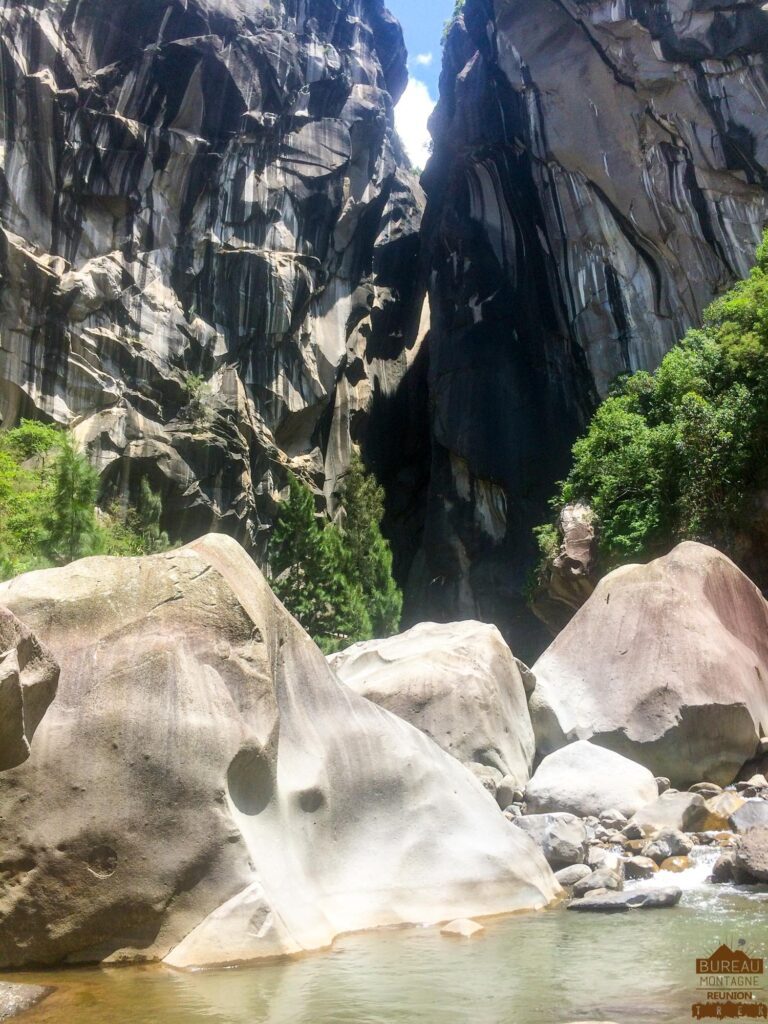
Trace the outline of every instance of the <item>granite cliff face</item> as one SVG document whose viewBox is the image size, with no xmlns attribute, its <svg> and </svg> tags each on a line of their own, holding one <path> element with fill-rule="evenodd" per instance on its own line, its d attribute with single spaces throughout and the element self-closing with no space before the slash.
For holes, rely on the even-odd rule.
<svg viewBox="0 0 768 1024">
<path fill-rule="evenodd" d="M 145 472 L 164 495 L 167 524 L 177 536 L 195 536 L 214 525 L 257 549 L 289 467 L 332 491 L 350 451 L 350 431 L 365 432 L 361 418 L 377 402 L 389 417 L 387 399 L 415 356 L 421 314 L 411 301 L 422 199 L 393 130 L 392 108 L 407 80 L 402 32 L 379 0 L 83 0 L 5 0 L 0 7 L 0 415 L 5 426 L 34 413 L 74 426 L 103 472 L 106 498 L 128 495 Z"/>
<path fill-rule="evenodd" d="M 617 0 L 469 0 L 447 37 L 440 103 L 432 123 L 436 151 L 424 180 L 429 202 L 424 232 L 433 324 L 430 345 L 430 402 L 433 445 L 428 528 L 416 588 L 422 609 L 437 617 L 467 613 L 496 621 L 514 632 L 521 586 L 531 560 L 530 526 L 546 517 L 545 500 L 566 468 L 569 447 L 592 407 L 620 372 L 654 367 L 717 293 L 748 270 L 768 214 L 768 136 L 766 132 L 768 15 L 759 3 L 700 0 Z"/>
</svg>

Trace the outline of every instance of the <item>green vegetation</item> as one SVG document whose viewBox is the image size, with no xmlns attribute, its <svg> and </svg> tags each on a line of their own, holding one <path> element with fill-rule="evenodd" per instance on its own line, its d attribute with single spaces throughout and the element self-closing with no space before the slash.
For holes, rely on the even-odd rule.
<svg viewBox="0 0 768 1024">
<path fill-rule="evenodd" d="M 604 572 L 629 560 L 645 560 L 661 554 L 683 539 L 702 540 L 733 554 L 739 537 L 755 528 L 755 513 L 768 479 L 768 232 L 751 275 L 708 308 L 702 329 L 692 331 L 669 353 L 655 373 L 640 372 L 620 380 L 595 414 L 587 432 L 573 447 L 573 468 L 551 505 L 558 514 L 565 505 L 579 500 L 592 508 L 598 525 L 601 568 Z M 544 559 L 559 545 L 558 528 L 550 524 L 539 528 L 537 535 Z"/>
<path fill-rule="evenodd" d="M 455 21 L 462 13 L 465 7 L 466 0 L 455 0 L 453 13 L 449 19 L 445 22 L 443 32 L 443 44 L 445 44 L 450 30 Z"/>
<path fill-rule="evenodd" d="M 322 522 L 317 515 L 311 490 L 295 478 L 291 478 L 289 497 L 280 510 L 270 546 L 272 585 L 275 592 L 326 653 L 375 636 L 387 636 L 398 631 L 402 609 L 402 596 L 392 576 L 392 554 L 380 528 L 384 510 L 382 491 L 372 476 L 366 473 L 360 460 L 356 458 L 347 476 L 341 495 L 344 513 L 342 526 Z"/>
<path fill-rule="evenodd" d="M 65 563 L 93 554 L 141 554 L 165 549 L 169 539 L 160 531 L 161 499 L 153 493 L 147 481 L 142 480 L 138 505 L 123 512 L 116 506 L 105 513 L 96 508 L 99 486 L 98 474 L 79 451 L 70 435 L 52 426 L 24 420 L 18 428 L 0 433 L 0 578 L 7 579 L 26 571 Z"/>
</svg>

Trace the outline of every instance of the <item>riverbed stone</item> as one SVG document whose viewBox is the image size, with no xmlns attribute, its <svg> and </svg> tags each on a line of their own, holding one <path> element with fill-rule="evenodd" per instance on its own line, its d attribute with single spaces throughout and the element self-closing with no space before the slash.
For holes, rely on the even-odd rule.
<svg viewBox="0 0 768 1024">
<path fill-rule="evenodd" d="M 399 636 L 359 643 L 327 659 L 339 678 L 355 692 L 413 725 L 455 758 L 471 767 L 475 762 L 499 772 L 495 792 L 506 777 L 508 790 L 524 789 L 530 775 L 536 747 L 524 683 L 517 660 L 496 626 L 470 620 L 450 624 L 423 622 Z"/>
<path fill-rule="evenodd" d="M 607 892 L 603 894 L 593 894 L 568 903 L 568 910 L 579 912 L 612 913 L 619 913 L 637 910 L 664 909 L 677 906 L 682 898 L 682 891 L 676 888 L 640 891 Z"/>
<path fill-rule="evenodd" d="M 576 864 L 571 866 L 561 869 L 555 873 L 555 877 L 560 885 L 567 889 L 571 888 L 583 879 L 593 874 L 592 869 L 585 864 Z"/>
<path fill-rule="evenodd" d="M 659 796 L 671 789 L 671 783 L 669 779 L 665 777 L 656 777 L 655 782 L 656 780 Z"/>
<path fill-rule="evenodd" d="M 618 870 L 621 863 L 621 858 L 619 854 L 602 846 L 590 846 L 586 853 L 585 864 L 595 870 L 606 868 L 612 870 Z"/>
<path fill-rule="evenodd" d="M 457 919 L 445 925 L 441 929 L 441 934 L 448 937 L 465 938 L 471 938 L 479 934 L 485 930 L 483 926 L 477 922 L 469 919 Z"/>
<path fill-rule="evenodd" d="M 62 668 L 58 691 L 35 735 L 32 758 L 12 772 L 0 773 L 0 851 L 15 875 L 0 891 L 0 967 L 126 959 L 163 959 L 174 967 L 200 967 L 255 960 L 328 946 L 337 934 L 399 923 L 434 922 L 544 907 L 562 893 L 536 843 L 506 821 L 492 798 L 466 768 L 413 726 L 351 691 L 336 678 L 319 649 L 277 600 L 256 565 L 238 543 L 216 534 L 174 551 L 143 558 L 95 558 L 24 576 L 0 585 L 0 601 L 38 634 Z"/>
<path fill-rule="evenodd" d="M 735 876 L 735 852 L 730 852 L 721 855 L 715 863 L 713 869 L 711 880 L 715 884 L 724 884 L 732 882 Z"/>
<path fill-rule="evenodd" d="M 635 827 L 631 837 L 637 838 L 637 830 L 642 830 L 642 834 L 650 836 L 663 829 L 672 829 L 684 832 L 700 831 L 700 827 L 707 819 L 708 813 L 705 801 L 701 795 L 688 792 L 673 792 L 669 791 L 661 795 L 654 801 L 640 809 L 632 818 L 628 827 Z M 623 834 L 629 835 L 626 827 Z"/>
<path fill-rule="evenodd" d="M 623 881 L 618 871 L 605 867 L 596 870 L 573 885 L 573 894 L 577 899 L 597 890 L 620 891 L 623 887 Z"/>
<path fill-rule="evenodd" d="M 660 866 L 660 870 L 672 873 L 682 873 L 693 868 L 693 862 L 690 857 L 684 856 L 673 856 L 661 862 Z"/>
<path fill-rule="evenodd" d="M 587 835 L 583 822 L 575 815 L 564 813 L 528 815 L 515 819 L 513 825 L 527 833 L 544 853 L 545 858 L 554 870 L 585 862 Z"/>
<path fill-rule="evenodd" d="M 610 809 L 602 814 L 599 820 L 601 825 L 606 829 L 610 831 L 621 831 L 628 823 L 627 817 L 620 811 L 616 809 Z"/>
<path fill-rule="evenodd" d="M 680 790 L 705 780 L 722 786 L 731 783 L 755 751 L 763 724 L 768 719 L 768 605 L 759 590 L 721 551 L 688 541 L 650 564 L 625 566 L 603 578 L 592 596 L 533 667 L 538 684 L 530 703 L 539 750 L 544 756 L 577 738 L 598 742 L 649 768 L 655 777 L 667 777 Z"/>
<path fill-rule="evenodd" d="M 694 843 L 688 836 L 678 830 L 670 829 L 664 829 L 659 832 L 652 841 L 643 849 L 643 856 L 648 857 L 659 864 L 673 857 L 688 857 L 694 848 Z"/>
<path fill-rule="evenodd" d="M 718 795 L 705 801 L 707 815 L 705 819 L 697 822 L 697 831 L 714 832 L 722 831 L 731 827 L 731 816 L 746 804 L 744 798 L 734 791 L 724 791 Z"/>
<path fill-rule="evenodd" d="M 24 1013 L 44 1000 L 53 992 L 54 988 L 49 986 L 33 985 L 0 982 L 0 1022 L 5 1021 Z"/>
<path fill-rule="evenodd" d="M 642 856 L 636 856 L 628 859 L 624 864 L 624 871 L 626 880 L 643 880 L 651 878 L 659 871 L 659 867 L 655 861 L 650 858 Z"/>
<path fill-rule="evenodd" d="M 735 850 L 734 867 L 734 873 L 737 881 L 744 884 L 763 884 L 768 883 L 768 827 L 759 827 L 750 830 L 741 837 Z"/>
<path fill-rule="evenodd" d="M 608 810 L 616 810 L 626 818 L 634 813 L 641 807 L 657 798 L 657 788 L 653 777 L 647 769 L 605 748 L 586 741 L 578 741 L 552 753 L 542 761 L 526 788 L 526 802 L 531 813 L 568 812 L 583 818 L 592 815 L 599 818 Z"/>
<path fill-rule="evenodd" d="M 768 801 L 758 798 L 754 798 L 743 802 L 730 816 L 729 822 L 734 831 L 744 833 L 752 829 L 768 826 Z"/>
<path fill-rule="evenodd" d="M 717 796 L 723 793 L 723 788 L 715 783 L 707 782 L 702 782 L 693 785 L 689 788 L 689 792 L 696 793 L 702 796 L 706 800 Z"/>
</svg>

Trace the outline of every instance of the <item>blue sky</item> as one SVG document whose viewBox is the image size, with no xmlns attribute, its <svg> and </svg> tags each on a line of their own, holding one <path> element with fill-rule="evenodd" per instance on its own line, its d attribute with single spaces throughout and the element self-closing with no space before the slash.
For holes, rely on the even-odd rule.
<svg viewBox="0 0 768 1024">
<path fill-rule="evenodd" d="M 454 0 L 387 0 L 387 6 L 402 24 L 409 55 L 409 68 L 411 79 L 407 90 L 396 111 L 397 129 L 415 166 L 424 167 L 427 158 L 429 138 L 426 123 L 438 96 L 438 85 L 441 63 L 441 42 L 444 24 L 454 10 Z"/>
</svg>

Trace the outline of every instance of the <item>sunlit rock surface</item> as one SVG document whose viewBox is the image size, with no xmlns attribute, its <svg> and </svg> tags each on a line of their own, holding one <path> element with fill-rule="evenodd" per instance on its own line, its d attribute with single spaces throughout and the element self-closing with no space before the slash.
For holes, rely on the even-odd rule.
<svg viewBox="0 0 768 1024">
<path fill-rule="evenodd" d="M 592 596 L 534 666 L 537 683 L 530 705 L 539 751 L 545 755 L 575 740 L 591 740 L 645 766 L 656 776 L 668 777 L 679 790 L 706 779 L 724 786 L 734 780 L 744 764 L 754 756 L 768 721 L 768 605 L 757 587 L 723 554 L 702 544 L 683 543 L 670 554 L 647 565 L 626 566 L 603 578 Z"/>
<path fill-rule="evenodd" d="M 0 10 L 0 55 L 4 83 L 0 99 L 0 414 L 4 426 L 33 411 L 73 425 L 105 476 L 107 496 L 127 494 L 145 472 L 165 496 L 167 525 L 178 536 L 200 533 L 213 524 L 257 547 L 290 467 L 332 491 L 350 456 L 350 433 L 363 434 L 366 415 L 376 403 L 382 423 L 389 423 L 391 395 L 414 360 L 423 323 L 412 301 L 422 198 L 393 130 L 393 105 L 406 85 L 406 57 L 400 29 L 379 0 L 119 0 L 28 2 L 5 3 Z"/>
<path fill-rule="evenodd" d="M 412 726 L 352 692 L 338 681 L 314 644 L 274 597 L 254 563 L 233 540 L 213 535 L 177 551 L 142 559 L 89 559 L 65 568 L 34 573 L 0 586 L 0 600 L 40 633 L 62 666 L 58 696 L 39 726 L 29 762 L 0 776 L 0 966 L 161 958 L 180 968 L 237 962 L 325 947 L 339 933 L 401 923 L 442 921 L 546 906 L 560 890 L 534 843 L 508 823 L 492 798 L 465 768 Z"/>
<path fill-rule="evenodd" d="M 513 788 L 524 789 L 531 773 L 535 751 L 535 742 L 521 671 L 512 653 L 496 627 L 472 621 L 447 624 L 423 623 L 399 636 L 357 644 L 327 659 L 341 680 L 356 692 L 414 725 L 463 763 L 475 763 L 498 769 Z"/>
<path fill-rule="evenodd" d="M 433 325 L 430 346 L 430 404 L 433 440 L 429 511 L 418 578 L 421 613 L 432 618 L 480 617 L 502 624 L 517 651 L 531 631 L 521 617 L 520 593 L 534 556 L 530 526 L 547 518 L 546 500 L 567 470 L 569 447 L 592 407 L 619 373 L 654 366 L 718 293 L 748 271 L 768 215 L 768 88 L 765 71 L 768 11 L 759 1 L 623 0 L 468 0 L 445 48 L 440 102 L 433 120 L 436 152 L 423 179 L 429 199 L 424 233 Z"/>
<path fill-rule="evenodd" d="M 46 648 L 40 643 L 35 635 L 4 607 L 0 607 L 0 772 L 18 766 L 28 759 L 32 740 L 39 724 L 56 695 L 60 669 Z"/>
</svg>

